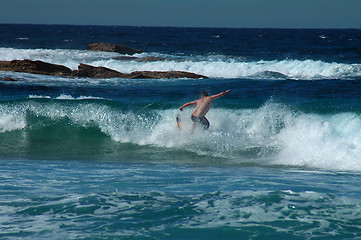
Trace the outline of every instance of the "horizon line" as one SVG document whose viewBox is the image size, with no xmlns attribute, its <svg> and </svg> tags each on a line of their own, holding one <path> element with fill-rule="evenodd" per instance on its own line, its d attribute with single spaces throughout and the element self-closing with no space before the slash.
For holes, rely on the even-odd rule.
<svg viewBox="0 0 361 240">
<path fill-rule="evenodd" d="M 269 29 L 300 30 L 361 30 L 361 28 L 349 27 L 220 27 L 198 26 L 164 26 L 142 25 L 125 25 L 103 24 L 79 24 L 57 23 L 1 23 L 0 21 L 0 25 L 37 25 L 42 26 L 40 25 L 47 26 L 74 26 L 107 27 L 134 27 L 143 28 L 141 27 L 147 28 L 145 27 L 154 28 L 184 28 L 205 29 L 259 29 Z"/>
</svg>

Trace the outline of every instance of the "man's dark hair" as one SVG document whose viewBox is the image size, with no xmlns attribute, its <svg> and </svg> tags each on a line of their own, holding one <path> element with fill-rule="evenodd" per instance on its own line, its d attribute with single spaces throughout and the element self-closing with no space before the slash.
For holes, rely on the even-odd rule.
<svg viewBox="0 0 361 240">
<path fill-rule="evenodd" d="M 207 96 L 209 95 L 207 91 L 202 91 L 201 95 L 206 97 Z"/>
</svg>

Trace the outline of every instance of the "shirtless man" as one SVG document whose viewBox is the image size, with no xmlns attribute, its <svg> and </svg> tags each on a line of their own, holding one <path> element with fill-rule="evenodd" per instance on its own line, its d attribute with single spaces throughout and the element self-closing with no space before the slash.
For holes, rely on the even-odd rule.
<svg viewBox="0 0 361 240">
<path fill-rule="evenodd" d="M 227 94 L 230 90 L 226 90 L 225 92 L 222 92 L 218 94 L 210 96 L 207 95 L 209 94 L 205 91 L 202 92 L 201 97 L 200 99 L 190 102 L 187 103 L 180 107 L 180 110 L 183 111 L 183 108 L 189 106 L 196 105 L 195 109 L 193 110 L 191 118 L 193 122 L 193 124 L 192 133 L 193 133 L 196 123 L 201 124 L 205 130 L 209 128 L 209 122 L 205 116 L 210 109 L 214 100 L 223 96 Z"/>
</svg>

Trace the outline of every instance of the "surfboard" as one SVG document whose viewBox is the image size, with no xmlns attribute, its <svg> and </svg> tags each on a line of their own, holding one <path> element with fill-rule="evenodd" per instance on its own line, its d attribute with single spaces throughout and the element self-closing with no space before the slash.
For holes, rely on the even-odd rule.
<svg viewBox="0 0 361 240">
<path fill-rule="evenodd" d="M 177 115 L 176 118 L 177 125 L 180 130 L 182 130 L 182 127 L 180 115 Z"/>
</svg>

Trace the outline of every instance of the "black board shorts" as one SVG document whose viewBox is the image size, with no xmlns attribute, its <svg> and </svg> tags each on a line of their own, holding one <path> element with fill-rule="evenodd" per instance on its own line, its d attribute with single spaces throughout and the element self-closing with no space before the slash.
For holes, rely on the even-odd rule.
<svg viewBox="0 0 361 240">
<path fill-rule="evenodd" d="M 208 129 L 210 124 L 208 120 L 206 119 L 208 118 L 202 117 L 203 118 L 196 117 L 192 115 L 191 118 L 192 121 L 196 123 L 201 124 L 206 131 Z"/>
</svg>

